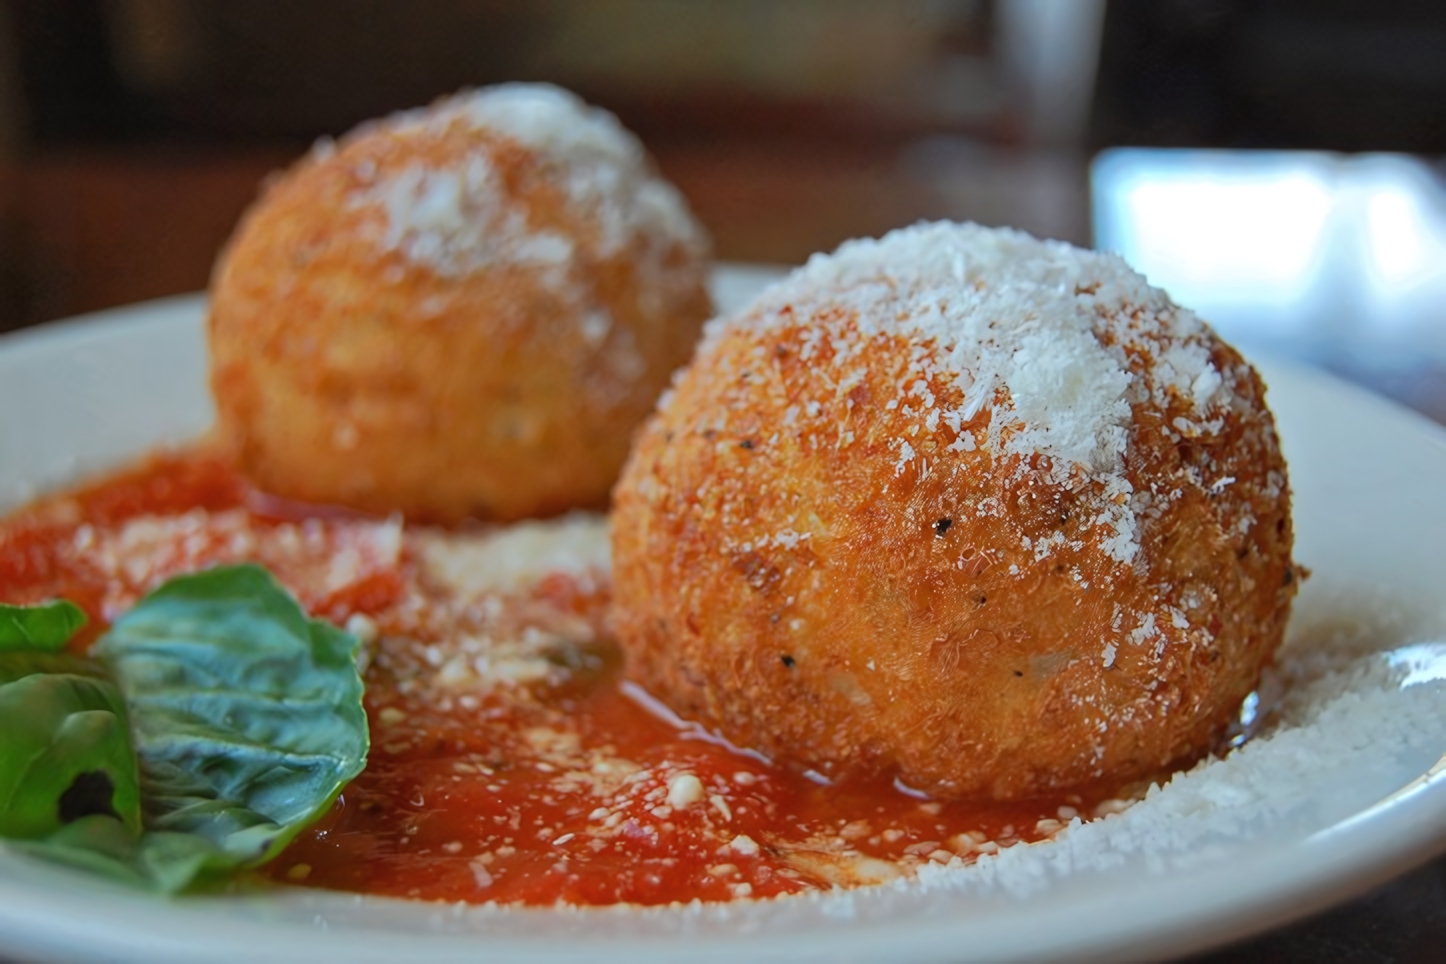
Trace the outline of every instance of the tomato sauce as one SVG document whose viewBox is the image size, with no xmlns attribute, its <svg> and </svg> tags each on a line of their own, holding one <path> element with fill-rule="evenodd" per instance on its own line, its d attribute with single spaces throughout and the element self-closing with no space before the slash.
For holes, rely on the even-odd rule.
<svg viewBox="0 0 1446 964">
<path fill-rule="evenodd" d="M 428 576 L 425 541 L 391 522 L 269 499 L 254 491 L 227 461 L 201 450 L 157 457 L 95 485 L 47 499 L 0 523 L 0 601 L 25 603 L 61 596 L 81 604 L 93 618 L 81 648 L 151 585 L 176 572 L 248 557 L 264 562 L 311 610 L 350 628 L 368 642 L 366 705 L 373 739 L 368 765 L 322 820 L 304 833 L 265 873 L 278 882 L 419 899 L 540 905 L 657 904 L 754 898 L 888 881 L 931 863 L 959 866 L 998 849 L 1045 839 L 1078 815 L 1089 815 L 1112 795 L 1104 793 L 994 806 L 927 800 L 886 776 L 831 785 L 773 764 L 673 718 L 625 681 L 619 650 L 607 637 L 607 581 L 560 571 L 507 590 L 463 597 Z M 479 534 L 432 532 L 425 538 L 466 545 Z"/>
</svg>

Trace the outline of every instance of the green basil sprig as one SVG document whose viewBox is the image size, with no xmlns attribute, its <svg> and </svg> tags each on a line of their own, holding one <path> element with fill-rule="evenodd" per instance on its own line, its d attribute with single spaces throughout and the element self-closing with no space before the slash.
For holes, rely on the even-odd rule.
<svg viewBox="0 0 1446 964">
<path fill-rule="evenodd" d="M 356 660 L 358 640 L 324 621 L 309 619 L 293 598 L 260 566 L 221 567 L 168 581 L 121 618 L 93 649 L 90 681 L 117 693 L 117 718 L 129 723 L 132 768 L 139 773 L 138 808 L 116 780 L 108 810 L 96 803 L 63 813 L 56 785 L 34 785 L 23 802 L 30 810 L 55 814 L 55 825 L 36 823 L 31 833 L 9 833 L 20 849 L 169 892 L 274 858 L 303 828 L 325 813 L 345 785 L 365 767 L 369 739 Z M 7 727 L 0 730 L 0 781 L 11 754 L 22 756 Z M 41 671 L 15 681 L 48 680 L 53 674 Z M 86 766 L 101 758 L 99 751 L 87 751 Z"/>
<path fill-rule="evenodd" d="M 89 621 L 84 611 L 67 600 L 56 600 L 33 606 L 17 606 L 0 604 L 0 652 L 33 650 L 47 652 L 58 652 Z"/>
<path fill-rule="evenodd" d="M 68 641 L 88 621 L 83 611 L 68 601 L 57 601 L 29 607 L 0 605 L 0 837 L 41 839 L 73 821 L 94 814 L 104 814 L 133 834 L 141 832 L 137 763 L 129 739 L 125 704 L 116 686 L 95 663 L 61 652 Z"/>
</svg>

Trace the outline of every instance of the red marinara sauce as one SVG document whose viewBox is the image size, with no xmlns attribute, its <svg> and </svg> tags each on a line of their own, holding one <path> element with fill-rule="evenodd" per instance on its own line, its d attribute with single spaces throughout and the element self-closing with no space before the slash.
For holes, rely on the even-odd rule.
<svg viewBox="0 0 1446 964">
<path fill-rule="evenodd" d="M 82 489 L 46 499 L 0 523 L 0 600 L 19 604 L 65 596 L 83 606 L 93 619 L 82 648 L 150 587 L 179 572 L 250 558 L 268 565 L 309 610 L 346 626 L 366 641 L 366 699 L 373 744 L 367 767 L 320 822 L 309 829 L 265 872 L 276 881 L 417 899 L 538 905 L 721 901 L 875 883 L 913 874 L 924 864 L 962 865 L 1001 848 L 1039 841 L 1111 797 L 1107 793 L 996 805 L 927 800 L 885 777 L 831 785 L 780 767 L 680 722 L 625 683 L 619 653 L 607 635 L 607 573 L 560 569 L 501 585 L 458 587 L 437 576 L 436 560 L 458 552 L 487 555 L 495 530 L 444 532 L 269 499 L 252 489 L 225 458 L 200 449 L 161 456 Z M 537 538 L 571 538 L 538 523 Z"/>
</svg>

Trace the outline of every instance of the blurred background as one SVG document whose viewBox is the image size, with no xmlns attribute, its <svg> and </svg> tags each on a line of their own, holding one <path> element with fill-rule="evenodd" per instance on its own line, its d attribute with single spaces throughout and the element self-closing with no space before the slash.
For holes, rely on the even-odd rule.
<svg viewBox="0 0 1446 964">
<path fill-rule="evenodd" d="M 1247 348 L 1307 359 L 1446 419 L 1446 4 L 1435 0 L 714 0 L 303 0 L 0 0 L 0 330 L 205 286 L 213 257 L 265 175 L 291 161 L 316 138 L 465 87 L 515 79 L 553 80 L 612 110 L 643 139 L 707 225 L 722 259 L 790 264 L 853 236 L 877 234 L 922 218 L 971 219 L 1116 251 Z"/>
<path fill-rule="evenodd" d="M 1324 366 L 1446 422 L 1446 6 L 1441 0 L 748 0 L 246 0 L 0 0 L 0 331 L 139 300 L 204 289 L 215 253 L 267 174 L 286 165 L 319 136 L 467 87 L 507 80 L 553 80 L 612 110 L 642 138 L 712 232 L 721 259 L 791 264 L 854 236 L 875 234 L 925 218 L 971 219 L 1116 251 L 1243 346 Z M 1350 961 L 1437 960 L 1446 940 L 1446 861 L 1439 861 L 1348 906 L 1209 960 Z"/>
</svg>

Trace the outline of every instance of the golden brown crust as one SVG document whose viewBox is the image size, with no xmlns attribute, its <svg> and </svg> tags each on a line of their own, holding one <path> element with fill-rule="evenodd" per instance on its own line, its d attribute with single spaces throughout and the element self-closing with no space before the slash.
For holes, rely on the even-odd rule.
<svg viewBox="0 0 1446 964">
<path fill-rule="evenodd" d="M 237 450 L 243 469 L 262 487 L 288 497 L 443 521 L 472 517 L 511 519 L 605 504 L 636 423 L 644 417 L 675 367 L 685 360 L 712 305 L 705 288 L 706 250 L 700 237 L 665 239 L 635 233 L 619 246 L 603 244 L 600 220 L 570 197 L 538 153 L 460 117 L 446 124 L 391 123 L 364 130 L 334 150 L 318 150 L 273 183 L 241 224 L 215 270 L 209 323 L 213 385 L 222 430 Z M 499 201 L 515 208 L 531 234 L 570 241 L 573 256 L 564 269 L 507 258 L 457 271 L 419 259 L 396 242 L 384 186 L 411 171 L 463 172 L 480 158 L 494 175 Z"/>
<path fill-rule="evenodd" d="M 1104 779 L 1127 781 L 1201 752 L 1227 724 L 1280 643 L 1294 587 L 1285 469 L 1258 376 L 1232 350 L 1209 334 L 1209 354 L 1234 398 L 1216 433 L 1187 432 L 1171 426 L 1192 414 L 1183 398 L 1133 400 L 1124 471 L 1136 494 L 1139 551 L 1127 566 L 1105 551 L 1092 507 L 1103 495 L 1097 482 L 1054 483 L 1035 457 L 957 449 L 960 432 L 988 436 L 989 408 L 954 429 L 940 420 L 930 432 L 888 401 L 917 378 L 915 340 L 875 334 L 850 358 L 846 379 L 827 340 L 809 335 L 820 326 L 839 332 L 837 313 L 785 319 L 790 307 L 763 320 L 747 317 L 712 336 L 669 400 L 644 429 L 614 495 L 615 617 L 632 676 L 683 715 L 715 727 L 731 741 L 830 776 L 893 770 L 906 784 L 944 796 L 1018 798 Z M 963 407 L 958 384 L 935 372 L 926 385 L 942 409 Z M 1137 374 L 1157 361 L 1136 341 L 1123 354 Z M 901 437 L 921 456 L 905 464 L 897 457 Z"/>
</svg>

